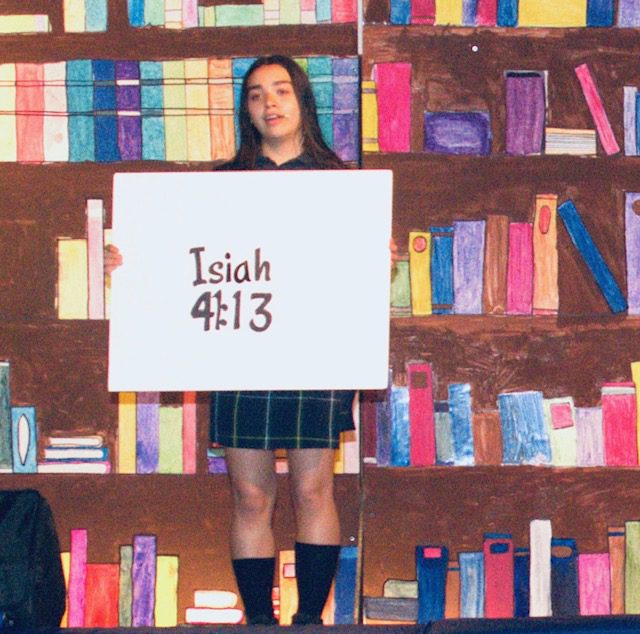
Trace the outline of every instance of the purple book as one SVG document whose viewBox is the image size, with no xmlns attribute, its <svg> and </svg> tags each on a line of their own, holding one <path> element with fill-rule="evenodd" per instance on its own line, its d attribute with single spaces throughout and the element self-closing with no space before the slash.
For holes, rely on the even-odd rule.
<svg viewBox="0 0 640 634">
<path fill-rule="evenodd" d="M 628 314 L 632 315 L 636 315 L 640 314 L 640 193 L 630 192 L 625 193 L 625 231 L 626 253 L 627 275 L 627 292 Z"/>
<path fill-rule="evenodd" d="M 489 113 L 484 111 L 471 111 L 467 112 L 424 112 L 424 148 L 425 152 L 460 155 L 488 155 L 491 151 L 491 129 Z"/>
<path fill-rule="evenodd" d="M 618 27 L 633 27 L 640 26 L 640 0 L 619 0 L 618 4 L 617 23 Z"/>
<path fill-rule="evenodd" d="M 583 408 L 577 407 L 575 411 L 576 441 L 576 466 L 605 466 L 604 449 L 604 439 L 603 432 L 602 411 L 602 407 L 591 407 Z"/>
<path fill-rule="evenodd" d="M 508 71 L 505 78 L 506 108 L 506 153 L 513 155 L 524 155 L 541 154 L 543 149 L 546 104 L 545 97 L 545 81 L 543 73 L 526 71 Z"/>
<path fill-rule="evenodd" d="M 485 220 L 476 221 L 454 221 L 453 258 L 454 314 L 482 314 L 483 271 L 485 235 Z"/>
<path fill-rule="evenodd" d="M 140 474 L 156 473 L 158 469 L 159 451 L 159 392 L 142 392 L 137 394 L 136 415 L 136 472 Z"/>
<path fill-rule="evenodd" d="M 132 626 L 154 626 L 154 621 L 156 568 L 156 535 L 135 535 L 133 542 L 132 585 Z"/>
<path fill-rule="evenodd" d="M 122 160 L 141 160 L 142 154 L 141 109 L 140 74 L 138 61 L 117 61 L 115 65 L 116 81 L 116 92 L 118 131 L 118 145 Z"/>
<path fill-rule="evenodd" d="M 332 59 L 333 85 L 333 149 L 343 161 L 357 161 L 359 157 L 359 131 L 358 127 L 359 111 L 359 66 L 358 59 L 354 57 L 336 58 Z"/>
</svg>

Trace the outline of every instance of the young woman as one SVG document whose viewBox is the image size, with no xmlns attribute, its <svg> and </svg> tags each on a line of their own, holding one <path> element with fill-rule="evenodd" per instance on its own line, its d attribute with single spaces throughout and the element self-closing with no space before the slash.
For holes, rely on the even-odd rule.
<svg viewBox="0 0 640 634">
<path fill-rule="evenodd" d="M 274 624 L 271 600 L 272 586 L 275 570 L 275 549 L 272 521 L 277 486 L 274 465 L 274 449 L 286 448 L 296 526 L 295 558 L 299 599 L 297 612 L 293 619 L 294 624 L 321 623 L 321 615 L 337 567 L 340 539 L 340 528 L 333 492 L 334 449 L 338 446 L 340 431 L 353 429 L 352 414 L 353 391 L 274 391 L 268 392 L 218 392 L 211 395 L 211 440 L 224 446 L 234 501 L 231 535 L 232 563 L 249 624 Z M 287 57 L 277 55 L 258 59 L 249 69 L 242 84 L 240 116 L 240 147 L 234 159 L 220 168 L 227 170 L 336 169 L 345 166 L 323 141 L 317 118 L 315 102 L 309 80 L 297 63 Z"/>
</svg>

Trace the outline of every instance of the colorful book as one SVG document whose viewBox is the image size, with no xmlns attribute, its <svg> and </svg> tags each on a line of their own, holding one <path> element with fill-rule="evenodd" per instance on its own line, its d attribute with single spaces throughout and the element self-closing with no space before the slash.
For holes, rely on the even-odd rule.
<svg viewBox="0 0 640 634">
<path fill-rule="evenodd" d="M 633 382 L 603 383 L 601 400 L 602 404 L 602 418 L 604 441 L 604 450 L 605 462 L 607 466 L 638 466 L 638 443 L 636 427 L 636 401 L 635 386 Z"/>
<path fill-rule="evenodd" d="M 410 465 L 415 466 L 429 466 L 435 464 L 435 429 L 433 395 L 433 377 L 431 363 L 415 361 L 409 361 L 406 366 L 407 370 L 407 378 L 409 393 L 410 453 Z"/>
<path fill-rule="evenodd" d="M 444 618 L 445 598 L 445 591 L 448 557 L 448 550 L 445 546 L 427 545 L 418 545 L 415 550 L 416 564 L 416 574 L 418 586 L 418 614 L 417 623 L 424 624 Z"/>
<path fill-rule="evenodd" d="M 58 460 L 63 461 L 105 461 L 108 457 L 108 447 L 44 447 L 43 456 L 46 461 L 54 461 Z"/>
<path fill-rule="evenodd" d="M 428 232 L 418 231 L 410 231 L 409 236 L 409 258 L 411 293 L 412 311 L 414 316 L 423 316 L 432 314 L 432 297 L 430 265 L 431 261 L 431 236 Z"/>
<path fill-rule="evenodd" d="M 387 598 L 418 598 L 418 583 L 417 581 L 398 579 L 386 579 L 383 585 L 383 596 Z"/>
<path fill-rule="evenodd" d="M 16 65 L 13 63 L 0 64 L 0 137 L 4 140 L 0 147 L 0 161 L 5 162 L 13 162 L 17 161 L 17 142 L 16 119 Z"/>
<path fill-rule="evenodd" d="M 228 59 L 209 59 L 208 64 L 208 75 L 209 81 L 208 88 L 211 143 L 211 160 L 230 159 L 235 154 L 234 99 L 232 79 L 232 62 Z"/>
<path fill-rule="evenodd" d="M 335 153 L 344 161 L 358 161 L 360 152 L 359 129 L 359 98 L 360 94 L 359 77 L 359 61 L 357 57 L 332 58 L 333 92 L 333 142 L 332 147 Z"/>
<path fill-rule="evenodd" d="M 381 152 L 409 152 L 411 148 L 411 81 L 412 67 L 410 63 L 397 62 L 375 63 L 374 70 L 374 78 L 377 89 L 379 126 L 378 137 Z"/>
<path fill-rule="evenodd" d="M 587 0 L 566 0 L 559 4 L 556 0 L 519 0 L 518 26 L 523 27 L 555 27 L 560 28 L 583 27 L 587 26 Z"/>
<path fill-rule="evenodd" d="M 396 25 L 407 25 L 411 23 L 411 0 L 390 0 L 390 6 L 389 23 Z"/>
<path fill-rule="evenodd" d="M 610 565 L 609 553 L 584 553 L 578 555 L 578 572 L 580 615 L 590 616 L 595 615 L 606 615 L 611 614 L 610 596 L 611 592 Z"/>
<path fill-rule="evenodd" d="M 124 161 L 142 160 L 142 150 L 141 87 L 140 69 L 138 61 L 115 61 L 116 102 L 117 114 L 117 139 L 120 158 Z"/>
<path fill-rule="evenodd" d="M 627 307 L 627 303 L 616 281 L 589 232 L 583 222 L 579 212 L 571 200 L 567 200 L 558 207 L 558 212 L 568 232 L 572 242 L 578 251 L 587 266 L 604 297 L 612 312 L 617 313 L 625 311 Z"/>
<path fill-rule="evenodd" d="M 85 32 L 85 0 L 63 0 L 62 6 L 63 10 L 63 24 L 65 32 L 74 33 Z"/>
<path fill-rule="evenodd" d="M 100 162 L 113 162 L 121 160 L 121 156 L 118 141 L 117 100 L 115 78 L 115 62 L 110 60 L 92 60 L 92 67 L 94 84 L 95 136 L 95 161 Z"/>
<path fill-rule="evenodd" d="M 460 566 L 457 560 L 451 559 L 448 561 L 445 590 L 445 608 L 444 619 L 456 619 L 460 618 Z"/>
<path fill-rule="evenodd" d="M 625 522 L 625 577 L 624 581 L 625 599 L 625 614 L 640 614 L 640 521 L 634 520 Z"/>
<path fill-rule="evenodd" d="M 43 138 L 44 151 L 43 158 L 44 162 L 69 161 L 69 153 L 68 114 L 66 83 L 66 64 L 62 62 L 44 64 L 44 105 Z"/>
<path fill-rule="evenodd" d="M 611 155 L 619 152 L 620 148 L 616 140 L 602 101 L 595 82 L 587 63 L 576 66 L 575 71 L 579 81 L 588 106 L 595 124 L 601 144 L 607 155 Z"/>
<path fill-rule="evenodd" d="M 518 8 L 519 0 L 497 0 L 497 13 L 496 20 L 497 26 L 504 27 L 516 27 L 518 24 Z"/>
<path fill-rule="evenodd" d="M 575 538 L 558 538 L 552 537 L 551 542 L 551 597 L 552 615 L 557 616 L 575 616 L 579 614 L 579 594 L 578 583 L 577 548 Z"/>
<path fill-rule="evenodd" d="M 67 593 L 68 607 L 68 627 L 84 627 L 84 622 L 86 587 L 87 567 L 88 534 L 87 529 L 72 529 L 70 532 L 70 564 L 69 581 Z"/>
<path fill-rule="evenodd" d="M 463 7 L 462 24 L 465 26 L 475 26 L 476 22 L 477 0 L 463 0 Z"/>
<path fill-rule="evenodd" d="M 598 407 L 591 408 L 575 408 L 576 444 L 576 466 L 605 466 L 604 449 L 604 441 L 602 421 L 602 409 Z"/>
<path fill-rule="evenodd" d="M 355 624 L 358 571 L 358 546 L 342 546 L 340 550 L 335 580 L 335 603 L 334 622 L 336 625 L 341 624 Z"/>
<path fill-rule="evenodd" d="M 551 596 L 551 542 L 552 538 L 551 521 L 540 519 L 531 521 L 530 526 L 530 579 L 529 586 L 530 598 L 529 617 L 547 617 L 552 615 Z"/>
<path fill-rule="evenodd" d="M 157 472 L 168 474 L 179 474 L 183 472 L 183 457 L 182 434 L 183 413 L 181 406 L 165 405 L 160 405 L 158 415 L 158 463 Z"/>
<path fill-rule="evenodd" d="M 502 439 L 500 421 L 500 416 L 497 410 L 474 411 L 472 420 L 473 426 L 474 460 L 476 465 L 502 465 Z"/>
<path fill-rule="evenodd" d="M 396 317 L 407 316 L 411 316 L 411 297 L 410 274 L 410 265 L 408 255 L 403 254 L 399 254 L 391 275 L 390 298 L 390 309 L 391 315 Z"/>
<path fill-rule="evenodd" d="M 111 463 L 107 461 L 89 460 L 84 461 L 80 460 L 74 461 L 70 460 L 66 461 L 60 461 L 56 460 L 50 461 L 45 460 L 37 464 L 37 473 L 46 474 L 62 474 L 66 473 L 85 474 L 107 474 L 111 472 Z"/>
<path fill-rule="evenodd" d="M 638 155 L 637 133 L 638 129 L 637 122 L 637 96 L 638 92 L 636 86 L 624 86 L 623 91 L 623 118 L 624 140 L 624 151 L 626 156 L 634 156 Z"/>
<path fill-rule="evenodd" d="M 37 436 L 36 409 L 32 406 L 11 407 L 11 435 L 12 465 L 14 473 L 37 473 L 36 457 L 37 451 Z"/>
<path fill-rule="evenodd" d="M 362 79 L 361 110 L 362 148 L 362 152 L 380 152 L 378 140 L 378 113 L 376 83 L 372 80 L 366 80 Z"/>
<path fill-rule="evenodd" d="M 550 441 L 552 461 L 553 466 L 577 466 L 577 432 L 575 424 L 575 409 L 573 397 L 559 397 L 550 399 L 544 399 L 543 403 L 546 427 Z"/>
<path fill-rule="evenodd" d="M 193 602 L 194 607 L 201 608 L 203 607 L 217 609 L 232 608 L 236 606 L 238 598 L 238 596 L 235 592 L 223 590 L 195 590 Z"/>
<path fill-rule="evenodd" d="M 432 296 L 432 310 L 434 314 L 449 314 L 453 312 L 454 296 L 453 267 L 453 244 L 454 238 L 453 227 L 430 227 L 431 241 L 431 261 L 430 265 Z"/>
<path fill-rule="evenodd" d="M 463 16 L 463 0 L 449 0 L 445 3 L 440 0 L 436 2 L 435 23 L 437 25 L 461 25 Z"/>
<path fill-rule="evenodd" d="M 410 22 L 413 24 L 421 24 L 432 25 L 435 23 L 436 5 L 436 0 L 413 0 L 411 3 L 411 13 Z"/>
<path fill-rule="evenodd" d="M 129 23 L 133 27 L 141 27 L 145 25 L 144 18 L 144 10 L 145 0 L 127 0 L 127 4 Z"/>
<path fill-rule="evenodd" d="M 610 568 L 610 585 L 611 591 L 610 598 L 611 614 L 625 614 L 625 561 L 626 555 L 625 526 L 608 527 L 608 533 L 607 537 Z"/>
<path fill-rule="evenodd" d="M 169 60 L 163 62 L 164 92 L 163 90 L 165 142 L 165 160 L 179 162 L 188 160 L 186 101 L 185 76 L 185 60 Z"/>
<path fill-rule="evenodd" d="M 165 160 L 164 100 L 163 93 L 163 67 L 162 62 L 152 61 L 141 61 L 139 65 L 140 75 L 140 98 L 141 120 L 142 154 L 142 160 Z"/>
<path fill-rule="evenodd" d="M 632 192 L 625 192 L 625 235 L 627 280 L 627 291 L 628 315 L 640 315 L 640 193 Z"/>
<path fill-rule="evenodd" d="M 88 319 L 88 272 L 87 239 L 58 238 L 57 245 L 58 274 L 56 290 L 57 319 Z"/>
<path fill-rule="evenodd" d="M 185 392 L 183 396 L 182 415 L 182 472 L 185 474 L 195 474 L 197 470 L 197 464 L 196 460 L 197 450 L 197 394 L 194 392 Z"/>
<path fill-rule="evenodd" d="M 483 546 L 484 568 L 484 587 L 485 607 L 484 614 L 485 618 L 512 618 L 514 614 L 514 549 L 513 540 L 511 534 L 488 533 L 484 535 Z"/>
<path fill-rule="evenodd" d="M 640 25 L 640 2 L 637 0 L 618 0 L 617 7 L 617 27 L 635 27 Z"/>
<path fill-rule="evenodd" d="M 182 0 L 165 0 L 164 7 L 164 24 L 165 28 L 178 30 L 183 28 L 182 19 Z"/>
<path fill-rule="evenodd" d="M 448 389 L 449 413 L 451 420 L 454 464 L 459 466 L 474 465 L 474 457 L 472 417 L 471 392 L 471 384 L 449 384 Z"/>
<path fill-rule="evenodd" d="M 136 411 L 136 473 L 143 474 L 156 473 L 158 469 L 159 451 L 159 392 L 142 392 L 137 394 Z"/>
<path fill-rule="evenodd" d="M 17 158 L 18 162 L 33 163 L 44 163 L 44 64 L 16 63 L 15 67 L 16 77 L 16 124 Z"/>
<path fill-rule="evenodd" d="M 132 392 L 122 392 L 118 394 L 118 430 L 117 473 L 136 473 L 136 393 Z"/>
<path fill-rule="evenodd" d="M 183 0 L 182 5 L 182 24 L 183 28 L 192 28 L 198 26 L 198 0 Z"/>
<path fill-rule="evenodd" d="M 119 582 L 119 565 L 108 563 L 86 563 L 86 585 L 84 623 L 82 627 L 118 627 L 119 623 L 118 606 Z"/>
<path fill-rule="evenodd" d="M 476 220 L 472 221 L 455 221 L 453 225 L 453 280 L 454 314 L 482 314 L 483 281 L 482 276 L 484 265 L 485 237 L 485 220 Z"/>
<path fill-rule="evenodd" d="M 185 623 L 192 625 L 225 624 L 240 624 L 244 616 L 243 611 L 237 608 L 226 608 L 220 609 L 216 608 L 196 607 L 188 607 L 185 612 Z"/>
<path fill-rule="evenodd" d="M 588 129 L 568 129 L 545 127 L 545 155 L 558 155 L 595 156 L 597 153 L 596 131 Z"/>
<path fill-rule="evenodd" d="M 105 315 L 104 252 L 104 217 L 105 213 L 103 200 L 98 199 L 88 199 L 86 205 L 87 262 L 88 274 L 88 319 L 104 319 Z"/>
<path fill-rule="evenodd" d="M 477 26 L 496 26 L 497 20 L 497 0 L 477 0 L 476 15 L 476 22 Z"/>
<path fill-rule="evenodd" d="M 317 22 L 316 17 L 316 0 L 301 0 L 300 7 L 300 24 L 314 24 Z M 336 7 L 337 11 L 343 7 Z M 349 5 L 352 3 L 344 3 Z M 265 25 L 266 23 L 266 16 L 265 18 Z M 266 6 L 265 11 L 266 13 Z"/>
<path fill-rule="evenodd" d="M 434 414 L 436 441 L 436 464 L 445 465 L 454 465 L 454 457 L 452 425 L 448 401 L 434 401 Z"/>
<path fill-rule="evenodd" d="M 319 124 L 323 138 L 329 147 L 333 147 L 334 143 L 334 89 L 333 62 L 331 58 L 327 56 L 309 57 L 306 70 L 316 102 L 316 110 Z M 375 133 L 377 138 L 377 123 Z"/>
<path fill-rule="evenodd" d="M 391 385 L 390 392 L 391 422 L 391 445 L 390 466 L 402 467 L 410 465 L 410 438 L 409 415 L 409 389 L 405 386 L 401 386 Z"/>
<path fill-rule="evenodd" d="M 488 314 L 504 314 L 507 303 L 507 277 L 509 234 L 509 217 L 505 215 L 489 214 L 486 220 L 486 229 L 483 280 L 483 313 Z"/>
<path fill-rule="evenodd" d="M 523 547 L 519 547 L 514 549 L 514 617 L 528 617 L 530 606 L 530 553 L 529 548 Z"/>
<path fill-rule="evenodd" d="M 155 535 L 135 535 L 133 542 L 132 583 L 132 627 L 153 626 L 154 622 L 156 574 L 156 560 L 157 548 Z"/>
<path fill-rule="evenodd" d="M 557 314 L 559 306 L 558 275 L 557 222 L 557 194 L 537 194 L 535 205 L 535 214 L 533 226 L 533 314 L 552 315 Z"/>
<path fill-rule="evenodd" d="M 297 608 L 297 587 L 295 567 L 295 550 L 280 550 L 278 554 L 278 577 L 280 593 L 280 604 L 279 625 L 290 625 L 294 614 Z"/>
<path fill-rule="evenodd" d="M 179 569 L 179 560 L 177 556 L 171 555 L 158 555 L 156 559 L 156 579 L 155 594 L 154 627 L 175 627 L 178 623 L 178 591 Z"/>
<path fill-rule="evenodd" d="M 587 26 L 592 27 L 611 27 L 614 23 L 614 0 L 587 0 Z"/>
<path fill-rule="evenodd" d="M 107 30 L 108 22 L 108 0 L 85 0 L 85 28 L 87 32 L 104 32 Z"/>
<path fill-rule="evenodd" d="M 484 156 L 491 154 L 491 126 L 489 113 L 485 111 L 447 112 L 432 112 L 426 111 L 424 115 L 424 152 L 443 154 Z"/>
<path fill-rule="evenodd" d="M 509 237 L 507 275 L 507 300 L 506 313 L 512 315 L 532 315 L 533 305 L 534 260 L 533 247 L 533 224 L 525 222 L 512 222 L 509 226 Z"/>
<path fill-rule="evenodd" d="M 187 137 L 187 156 L 189 161 L 206 161 L 211 160 L 211 137 L 209 111 L 208 80 L 208 59 L 187 59 L 184 61 L 185 85 L 186 123 Z"/>
<path fill-rule="evenodd" d="M 484 558 L 482 552 L 459 552 L 460 578 L 460 618 L 484 618 L 485 599 L 484 594 Z"/>
<path fill-rule="evenodd" d="M 131 627 L 132 621 L 132 579 L 133 557 L 133 546 L 129 544 L 120 546 L 119 583 L 118 605 L 119 623 L 119 627 Z"/>
<path fill-rule="evenodd" d="M 94 110 L 93 79 L 92 65 L 91 60 L 73 60 L 66 62 L 67 94 L 67 104 L 69 116 L 69 160 L 73 162 L 94 161 L 96 157 L 95 150 L 95 122 L 93 114 Z"/>
</svg>

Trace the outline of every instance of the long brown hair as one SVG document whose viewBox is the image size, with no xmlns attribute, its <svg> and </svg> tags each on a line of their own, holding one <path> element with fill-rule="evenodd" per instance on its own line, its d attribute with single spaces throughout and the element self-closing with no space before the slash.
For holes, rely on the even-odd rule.
<svg viewBox="0 0 640 634">
<path fill-rule="evenodd" d="M 261 151 L 262 138 L 250 119 L 248 108 L 248 81 L 252 73 L 258 68 L 268 65 L 278 65 L 284 68 L 290 76 L 294 92 L 300 107 L 303 144 L 303 150 L 318 168 L 330 169 L 344 167 L 344 163 L 328 146 L 323 138 L 318 121 L 316 103 L 309 79 L 300 66 L 292 58 L 282 55 L 271 55 L 258 58 L 250 67 L 244 76 L 241 89 L 239 120 L 240 130 L 240 146 L 233 160 L 227 166 L 236 169 L 252 169 Z"/>
</svg>

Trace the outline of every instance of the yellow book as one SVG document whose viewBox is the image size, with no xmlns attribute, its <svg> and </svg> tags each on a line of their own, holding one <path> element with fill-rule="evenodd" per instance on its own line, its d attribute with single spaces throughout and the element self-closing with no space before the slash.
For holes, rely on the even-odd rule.
<svg viewBox="0 0 640 634">
<path fill-rule="evenodd" d="M 166 473 L 179 474 L 183 473 L 182 411 L 182 406 L 177 406 L 161 405 L 159 409 L 159 446 L 158 473 Z"/>
<path fill-rule="evenodd" d="M 232 60 L 228 59 L 208 59 L 208 70 L 209 84 L 208 88 L 211 143 L 211 160 L 231 159 L 235 153 L 235 141 L 234 104 L 232 77 Z"/>
<path fill-rule="evenodd" d="M 16 104 L 16 75 L 15 64 L 11 63 L 6 64 L 0 64 L 0 138 L 2 141 L 0 144 L 0 162 L 17 162 Z"/>
<path fill-rule="evenodd" d="M 117 440 L 118 452 L 117 457 L 118 473 L 127 474 L 136 474 L 136 393 L 132 392 L 120 392 L 118 396 L 118 436 Z"/>
<path fill-rule="evenodd" d="M 208 6 L 206 7 L 202 7 L 203 11 L 203 22 L 202 26 L 207 27 L 216 27 L 215 6 Z"/>
<path fill-rule="evenodd" d="M 378 111 L 376 87 L 375 81 L 371 80 L 362 80 L 362 101 L 361 105 L 362 111 L 362 148 L 364 152 L 379 152 L 378 133 Z"/>
<path fill-rule="evenodd" d="M 587 23 L 587 0 L 520 0 L 518 11 L 518 26 L 523 27 L 585 27 Z"/>
<path fill-rule="evenodd" d="M 636 430 L 638 440 L 639 454 L 640 457 L 640 361 L 636 361 L 631 363 L 631 374 L 632 380 L 635 385 L 636 403 Z"/>
<path fill-rule="evenodd" d="M 461 25 L 463 22 L 463 0 L 437 0 L 436 4 L 435 23 L 437 25 Z"/>
<path fill-rule="evenodd" d="M 185 84 L 187 115 L 187 152 L 189 161 L 211 161 L 211 146 L 209 116 L 208 81 L 208 59 L 186 59 L 185 64 Z"/>
<path fill-rule="evenodd" d="M 163 89 L 165 120 L 165 145 L 166 161 L 181 161 L 186 162 L 188 158 L 185 76 L 185 65 L 184 60 L 163 61 L 164 91 Z"/>
<path fill-rule="evenodd" d="M 51 28 L 49 16 L 45 14 L 18 14 L 14 15 L 0 15 L 0 34 L 37 33 L 49 32 Z"/>
<path fill-rule="evenodd" d="M 88 276 L 87 253 L 87 239 L 58 238 L 58 275 L 56 304 L 59 319 L 88 319 Z"/>
<path fill-rule="evenodd" d="M 65 32 L 85 32 L 85 27 L 86 14 L 85 7 L 85 0 L 63 0 L 64 24 L 64 28 Z"/>
<path fill-rule="evenodd" d="M 280 24 L 300 24 L 301 18 L 301 11 L 300 0 L 280 0 L 279 7 L 279 16 Z"/>
<path fill-rule="evenodd" d="M 411 231 L 409 235 L 409 266 L 412 312 L 416 316 L 424 316 L 432 314 L 430 259 L 431 255 L 431 233 L 420 231 Z"/>
<path fill-rule="evenodd" d="M 264 8 L 264 25 L 276 25 L 280 24 L 280 4 L 279 0 L 264 0 L 263 4 Z"/>
<path fill-rule="evenodd" d="M 167 555 L 158 555 L 156 558 L 156 579 L 155 596 L 154 623 L 155 627 L 175 627 L 178 622 L 178 584 L 179 560 L 177 556 Z"/>
<path fill-rule="evenodd" d="M 65 162 L 69 160 L 68 115 L 66 92 L 66 66 L 65 62 L 44 63 L 44 114 L 43 129 L 44 155 L 45 162 L 52 162 L 56 161 Z"/>
<path fill-rule="evenodd" d="M 70 561 L 70 552 L 66 551 L 60 553 L 61 562 L 66 589 L 68 590 L 69 581 Z M 68 626 L 68 597 L 66 597 L 65 602 L 65 611 L 62 618 L 60 625 L 61 628 L 64 628 Z"/>
<path fill-rule="evenodd" d="M 340 440 L 338 448 L 334 451 L 334 474 L 344 474 L 344 445 L 342 433 L 340 435 Z"/>
<path fill-rule="evenodd" d="M 557 314 L 559 306 L 558 275 L 557 222 L 557 194 L 540 194 L 536 196 L 533 232 L 534 274 L 533 287 L 533 314 Z"/>
<path fill-rule="evenodd" d="M 281 550 L 279 553 L 278 561 L 279 567 L 278 571 L 280 600 L 280 608 L 279 625 L 291 625 L 292 619 L 297 610 L 297 590 L 295 570 L 295 550 Z"/>
<path fill-rule="evenodd" d="M 183 29 L 182 6 L 182 0 L 165 0 L 165 27 L 172 29 Z"/>
</svg>

